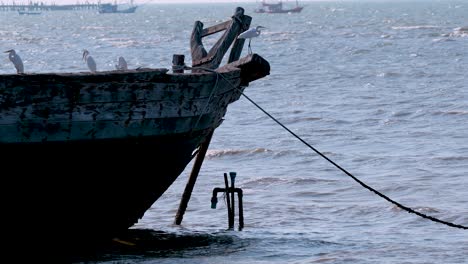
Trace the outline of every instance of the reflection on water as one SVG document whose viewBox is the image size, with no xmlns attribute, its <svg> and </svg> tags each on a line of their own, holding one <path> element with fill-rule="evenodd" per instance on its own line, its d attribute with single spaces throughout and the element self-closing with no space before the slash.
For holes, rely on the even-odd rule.
<svg viewBox="0 0 468 264">
<path fill-rule="evenodd" d="M 128 232 L 114 239 L 108 243 L 84 252 L 80 252 L 73 257 L 73 262 L 111 262 L 116 260 L 135 261 L 143 258 L 148 259 L 155 259 L 191 257 L 201 255 L 211 255 L 209 256 L 223 255 L 242 250 L 248 246 L 249 242 L 241 239 L 233 234 L 221 233 L 208 234 L 204 233 L 170 233 L 148 229 L 130 229 Z"/>
</svg>

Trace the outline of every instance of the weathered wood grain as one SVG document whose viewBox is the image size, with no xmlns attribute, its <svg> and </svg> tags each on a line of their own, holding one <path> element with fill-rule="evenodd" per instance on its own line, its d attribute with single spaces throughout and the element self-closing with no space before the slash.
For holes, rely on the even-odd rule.
<svg viewBox="0 0 468 264">
<path fill-rule="evenodd" d="M 205 37 L 219 32 L 227 29 L 232 25 L 232 21 L 226 21 L 219 24 L 206 28 L 205 27 L 201 33 L 201 37 Z"/>
<path fill-rule="evenodd" d="M 247 29 L 250 24 L 251 18 L 243 14 L 245 9 L 238 7 L 233 15 L 232 20 L 224 22 L 206 29 L 203 29 L 203 25 L 200 21 L 196 23 L 193 30 L 191 40 L 192 64 L 193 67 L 201 67 L 215 69 L 219 67 L 225 54 L 231 46 L 231 45 L 240 33 Z M 207 54 L 203 46 L 202 39 L 204 37 L 221 31 L 225 30 L 223 34 L 213 46 Z M 243 40 L 238 40 L 234 45 L 230 55 L 229 61 L 233 61 L 237 58 L 239 58 L 244 42 Z"/>
<path fill-rule="evenodd" d="M 220 123 L 228 104 L 238 99 L 240 95 L 239 87 L 241 71 L 236 68 L 219 70 L 228 78 L 229 83 L 214 73 L 180 74 L 154 73 L 142 72 L 129 74 L 134 76 L 117 75 L 114 82 L 105 77 L 94 83 L 90 83 L 95 77 L 87 74 L 65 75 L 44 74 L 32 75 L 31 82 L 25 83 L 25 76 L 1 76 L 6 83 L 19 83 L 11 88 L 0 89 L 0 136 L 0 143 L 60 141 L 69 141 L 123 137 L 164 135 L 171 131 L 175 133 L 186 133 L 192 130 L 206 129 L 211 126 L 215 128 Z M 54 79 L 56 85 L 47 85 L 44 81 Z M 201 118 L 208 115 L 214 116 L 220 120 Z M 201 82 L 194 82 L 194 75 L 200 77 Z M 151 81 L 142 83 L 142 79 Z M 136 82 L 124 82 L 130 80 Z"/>
<path fill-rule="evenodd" d="M 241 29 L 236 34 L 236 39 L 231 49 L 230 55 L 228 61 L 228 63 L 234 62 L 236 61 L 240 58 L 245 41 L 245 39 L 241 39 L 237 38 L 242 32 L 249 29 L 251 22 L 252 18 L 250 16 L 244 15 L 242 20 L 242 24 Z"/>
<path fill-rule="evenodd" d="M 201 60 L 202 58 L 206 57 L 207 53 L 207 52 L 203 45 L 202 40 L 203 23 L 199 21 L 196 21 L 193 29 L 190 42 L 191 48 L 192 65 L 195 65 L 197 61 Z"/>
<path fill-rule="evenodd" d="M 244 86 L 253 81 L 264 77 L 270 73 L 270 65 L 267 61 L 257 54 L 252 54 L 236 61 L 219 68 L 220 71 L 228 71 L 231 69 L 236 68 L 241 69 L 241 85 Z"/>
</svg>

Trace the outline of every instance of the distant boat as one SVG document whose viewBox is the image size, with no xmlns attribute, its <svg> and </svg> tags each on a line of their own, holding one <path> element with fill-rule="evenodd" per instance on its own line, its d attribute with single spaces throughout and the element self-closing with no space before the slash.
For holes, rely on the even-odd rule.
<svg viewBox="0 0 468 264">
<path fill-rule="evenodd" d="M 40 11 L 36 11 L 22 10 L 18 10 L 19 15 L 40 15 L 41 13 Z"/>
<path fill-rule="evenodd" d="M 98 11 L 100 14 L 113 13 L 133 13 L 136 11 L 137 7 L 136 5 L 131 4 L 128 8 L 124 9 L 119 9 L 119 5 L 117 4 L 111 4 L 107 3 L 105 4 L 101 4 L 99 7 Z"/>
<path fill-rule="evenodd" d="M 273 4 L 269 3 L 267 3 L 263 0 L 262 0 L 260 8 L 253 10 L 257 13 L 297 13 L 301 12 L 304 7 L 303 6 L 299 6 L 298 1 L 296 1 L 296 5 L 294 8 L 286 9 L 283 8 L 283 4 L 281 0 L 277 3 Z"/>
</svg>

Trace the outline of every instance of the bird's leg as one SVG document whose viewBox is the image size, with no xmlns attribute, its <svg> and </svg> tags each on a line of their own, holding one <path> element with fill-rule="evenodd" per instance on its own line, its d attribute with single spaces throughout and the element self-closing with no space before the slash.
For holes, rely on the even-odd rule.
<svg viewBox="0 0 468 264">
<path fill-rule="evenodd" d="M 251 45 L 251 39 L 249 39 L 248 49 L 249 55 L 252 54 Z"/>
</svg>

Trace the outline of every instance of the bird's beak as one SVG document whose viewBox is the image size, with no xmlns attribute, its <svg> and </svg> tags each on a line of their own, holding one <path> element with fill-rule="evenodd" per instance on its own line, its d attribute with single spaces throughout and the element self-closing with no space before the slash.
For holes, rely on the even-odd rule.
<svg viewBox="0 0 468 264">
<path fill-rule="evenodd" d="M 266 29 L 266 27 L 260 26 L 259 27 L 259 28 Z"/>
<path fill-rule="evenodd" d="M 13 50 L 8 50 L 3 53 L 9 53 Z"/>
</svg>

